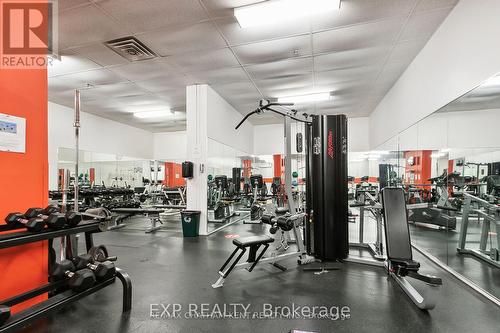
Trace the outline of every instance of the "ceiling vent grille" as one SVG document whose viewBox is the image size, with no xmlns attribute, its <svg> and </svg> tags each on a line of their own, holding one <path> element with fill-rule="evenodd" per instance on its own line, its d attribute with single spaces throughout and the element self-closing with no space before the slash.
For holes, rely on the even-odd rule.
<svg viewBox="0 0 500 333">
<path fill-rule="evenodd" d="M 146 60 L 156 58 L 157 56 L 155 53 L 139 40 L 132 36 L 129 36 L 121 38 L 112 40 L 105 43 L 108 47 L 124 58 L 132 62 Z"/>
</svg>

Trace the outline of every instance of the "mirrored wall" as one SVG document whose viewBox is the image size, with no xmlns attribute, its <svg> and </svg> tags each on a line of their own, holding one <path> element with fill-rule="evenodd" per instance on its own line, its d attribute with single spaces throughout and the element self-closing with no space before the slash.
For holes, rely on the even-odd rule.
<svg viewBox="0 0 500 333">
<path fill-rule="evenodd" d="M 500 76 L 496 76 L 395 136 L 374 151 L 363 153 L 350 153 L 349 159 L 350 189 L 352 224 L 350 230 L 350 242 L 360 242 L 360 214 L 363 215 L 365 234 L 361 242 L 378 245 L 384 235 L 378 237 L 376 210 L 365 210 L 362 214 L 356 204 L 362 201 L 367 205 L 375 204 L 379 201 L 370 199 L 386 186 L 402 186 L 405 190 L 411 239 L 417 249 L 431 255 L 489 293 L 500 299 L 500 233 L 500 143 L 497 139 L 500 120 Z"/>
<path fill-rule="evenodd" d="M 208 218 L 208 233 L 214 233 L 236 223 L 248 225 L 253 228 L 263 228 L 259 218 L 266 212 L 274 214 L 277 207 L 285 207 L 285 190 L 284 186 L 285 174 L 285 167 L 283 149 L 270 155 L 252 155 L 215 140 L 208 139 L 207 178 L 208 185 L 207 196 Z M 296 133 L 301 132 L 303 141 L 305 129 L 299 124 L 292 123 L 291 139 L 291 180 L 293 188 L 293 199 L 298 207 L 302 207 L 305 199 L 305 180 L 306 166 L 305 151 L 297 151 L 297 144 Z"/>
</svg>

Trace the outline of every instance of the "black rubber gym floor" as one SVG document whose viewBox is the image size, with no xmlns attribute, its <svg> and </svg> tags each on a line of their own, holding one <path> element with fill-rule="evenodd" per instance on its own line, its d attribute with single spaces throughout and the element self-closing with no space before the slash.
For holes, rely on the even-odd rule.
<svg viewBox="0 0 500 333">
<path fill-rule="evenodd" d="M 479 286 L 499 298 L 500 298 L 500 270 L 479 259 L 469 255 L 462 255 L 457 253 L 457 249 L 461 220 L 458 216 L 456 230 L 441 230 L 429 228 L 423 225 L 410 225 L 412 239 L 413 243 L 419 246 L 436 257 L 459 273 L 466 277 Z M 468 227 L 467 246 L 473 249 L 479 249 L 479 243 L 482 224 L 471 220 Z M 496 236 L 490 234 L 488 248 L 492 245 L 496 248 Z"/>
<path fill-rule="evenodd" d="M 237 223 L 209 237 L 183 238 L 179 226 L 179 222 L 168 224 L 167 228 L 152 234 L 144 234 L 145 219 L 126 220 L 127 227 L 96 235 L 96 244 L 105 244 L 113 255 L 118 255 L 117 265 L 130 274 L 133 282 L 133 308 L 129 316 L 121 316 L 122 292 L 119 282 L 71 305 L 63 310 L 26 328 L 23 332 L 248 332 L 283 333 L 295 329 L 318 332 L 498 332 L 500 309 L 475 294 L 452 277 L 418 255 L 414 255 L 422 264 L 422 271 L 442 277 L 444 283 L 436 309 L 426 312 L 419 310 L 393 281 L 389 280 L 382 269 L 349 263 L 341 265 L 341 269 L 318 275 L 311 272 L 301 272 L 292 259 L 285 264 L 289 269 L 283 273 L 270 265 L 262 265 L 250 273 L 244 270 L 233 272 L 222 289 L 212 289 L 211 284 L 218 278 L 217 271 L 233 249 L 231 238 L 224 238 L 228 233 L 242 236 L 265 233 L 262 226 Z M 299 306 L 348 306 L 350 310 L 350 319 L 334 321 L 327 319 L 156 319 L 150 318 L 150 305 L 159 303 L 168 304 L 179 303 L 185 309 L 189 303 L 207 303 L 211 306 L 233 303 L 251 304 L 250 311 L 259 311 L 264 303 L 280 306 L 290 306 L 294 303 Z"/>
</svg>

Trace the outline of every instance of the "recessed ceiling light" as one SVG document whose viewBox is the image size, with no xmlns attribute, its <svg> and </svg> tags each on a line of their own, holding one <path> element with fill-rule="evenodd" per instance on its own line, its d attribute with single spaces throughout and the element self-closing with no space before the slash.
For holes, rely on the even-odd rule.
<svg viewBox="0 0 500 333">
<path fill-rule="evenodd" d="M 165 117 L 172 115 L 171 110 L 160 110 L 158 111 L 153 111 L 139 112 L 133 113 L 134 117 L 142 119 L 152 118 L 156 118 Z"/>
<path fill-rule="evenodd" d="M 315 93 L 311 94 L 294 96 L 280 97 L 278 99 L 278 103 L 294 103 L 296 104 L 307 103 L 325 101 L 332 99 L 333 95 L 329 92 L 325 92 L 321 93 Z"/>
<path fill-rule="evenodd" d="M 340 9 L 340 4 L 341 0 L 270 0 L 251 5 L 239 7 L 234 9 L 234 15 L 237 19 L 239 24 L 243 28 L 254 26 L 280 23 L 284 21 L 291 21 L 298 18 L 311 15 L 318 14 Z"/>
</svg>

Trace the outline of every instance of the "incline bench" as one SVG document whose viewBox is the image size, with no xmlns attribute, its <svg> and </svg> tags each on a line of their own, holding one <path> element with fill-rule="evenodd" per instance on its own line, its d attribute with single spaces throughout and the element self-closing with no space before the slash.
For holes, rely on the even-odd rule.
<svg viewBox="0 0 500 333">
<path fill-rule="evenodd" d="M 434 308 L 436 303 L 437 289 L 442 283 L 441 279 L 433 276 L 419 274 L 420 263 L 413 260 L 411 242 L 408 221 L 408 217 L 403 189 L 387 187 L 381 191 L 381 196 L 385 226 L 386 246 L 387 258 L 385 266 L 389 274 L 400 286 L 403 290 L 419 308 L 425 310 Z M 425 282 L 428 287 L 422 296 L 406 279 L 405 276 Z"/>
</svg>

